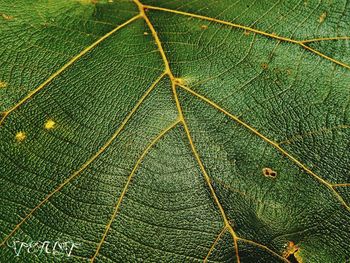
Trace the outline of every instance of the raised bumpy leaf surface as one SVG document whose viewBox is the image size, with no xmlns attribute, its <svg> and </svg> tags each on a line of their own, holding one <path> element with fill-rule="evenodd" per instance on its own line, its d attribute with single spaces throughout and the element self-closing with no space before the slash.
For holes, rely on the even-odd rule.
<svg viewBox="0 0 350 263">
<path fill-rule="evenodd" d="M 326 1 L 309 1 L 153 0 L 54 0 L 18 1 L 0 0 L 0 168 L 1 192 L 0 231 L 1 239 L 0 262 L 239 262 L 300 262 L 344 263 L 350 260 L 350 6 L 348 0 Z M 69 254 L 56 253 L 49 247 L 40 250 L 29 245 L 41 242 L 72 242 L 76 245 Z"/>
</svg>

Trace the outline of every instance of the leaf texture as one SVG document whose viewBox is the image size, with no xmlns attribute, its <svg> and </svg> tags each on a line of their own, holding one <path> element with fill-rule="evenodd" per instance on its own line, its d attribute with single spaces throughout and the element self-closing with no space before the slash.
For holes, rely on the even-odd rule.
<svg viewBox="0 0 350 263">
<path fill-rule="evenodd" d="M 348 262 L 350 258 L 350 56 L 349 50 L 350 8 L 348 1 L 230 1 L 127 0 L 17 1 L 0 0 L 0 112 L 0 149 L 1 211 L 0 216 L 1 262 L 304 262 Z M 36 253 L 24 248 L 17 256 L 12 246 L 17 242 L 39 242 L 70 241 L 79 244 L 70 254 Z"/>
</svg>

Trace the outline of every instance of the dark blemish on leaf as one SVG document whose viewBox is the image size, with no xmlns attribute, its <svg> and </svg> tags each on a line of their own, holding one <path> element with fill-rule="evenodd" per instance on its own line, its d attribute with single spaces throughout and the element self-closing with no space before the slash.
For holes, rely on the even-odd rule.
<svg viewBox="0 0 350 263">
<path fill-rule="evenodd" d="M 268 69 L 268 64 L 266 63 L 262 63 L 261 66 L 263 69 Z"/>
<path fill-rule="evenodd" d="M 270 168 L 263 168 L 263 169 L 262 171 L 264 176 L 269 177 L 275 178 L 277 176 L 277 172 L 273 170 Z"/>
</svg>

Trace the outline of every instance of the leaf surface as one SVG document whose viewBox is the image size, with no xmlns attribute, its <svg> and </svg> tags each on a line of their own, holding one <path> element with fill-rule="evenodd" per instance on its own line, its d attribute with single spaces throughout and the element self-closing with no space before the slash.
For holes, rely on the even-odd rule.
<svg viewBox="0 0 350 263">
<path fill-rule="evenodd" d="M 157 1 L 153 0 L 133 1 L 11 1 L 1 0 L 0 5 L 1 68 L 0 73 L 0 149 L 1 209 L 0 218 L 1 262 L 282 262 L 346 262 L 350 257 L 350 59 L 349 53 L 350 7 L 346 1 L 323 2 L 309 1 Z M 23 249 L 17 257 L 13 247 L 18 241 L 27 243 L 65 241 L 77 243 L 71 255 L 33 252 Z"/>
</svg>

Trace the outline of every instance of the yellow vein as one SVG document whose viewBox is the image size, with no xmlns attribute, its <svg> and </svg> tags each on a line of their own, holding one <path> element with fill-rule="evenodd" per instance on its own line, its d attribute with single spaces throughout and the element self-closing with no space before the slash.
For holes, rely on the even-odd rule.
<svg viewBox="0 0 350 263">
<path fill-rule="evenodd" d="M 300 167 L 306 172 L 311 175 L 328 188 L 330 189 L 343 206 L 350 212 L 350 207 L 346 203 L 342 197 L 334 190 L 333 185 L 322 178 L 309 169 L 306 165 L 302 164 L 299 160 L 294 157 L 285 150 L 277 143 L 269 139 L 254 128 L 249 125 L 241 120 L 236 116 L 230 113 L 212 101 L 205 97 L 197 93 L 191 89 L 179 83 L 176 85 L 187 91 L 191 94 L 202 100 L 214 108 L 228 116 L 235 121 L 252 132 L 253 133 L 274 147 L 296 164 Z"/>
<path fill-rule="evenodd" d="M 26 222 L 33 214 L 37 210 L 48 201 L 51 197 L 62 189 L 66 185 L 75 178 L 83 171 L 94 161 L 108 148 L 117 137 L 124 128 L 127 123 L 143 102 L 146 98 L 156 86 L 159 81 L 165 76 L 164 72 L 151 86 L 144 94 L 134 107 L 126 117 L 121 124 L 117 130 L 103 146 L 86 162 L 76 171 L 68 178 L 53 191 L 49 194 L 35 207 L 18 223 L 15 227 L 5 238 L 0 245 L 3 246 L 10 237 L 14 235 L 16 231 L 20 228 L 22 224 Z"/>
<path fill-rule="evenodd" d="M 159 7 L 148 5 L 144 5 L 143 7 L 151 10 L 155 10 L 167 12 L 191 17 L 209 21 L 233 27 L 252 32 L 268 37 L 276 39 L 283 41 L 297 44 L 301 46 L 309 51 L 314 53 L 330 61 L 346 68 L 350 69 L 350 66 L 342 62 L 332 58 L 304 44 L 306 43 L 314 41 L 342 39 L 349 39 L 349 37 L 338 37 L 322 38 L 307 40 L 296 40 L 291 38 L 279 36 L 273 33 L 269 33 L 243 25 L 230 22 L 197 14 L 190 13 L 182 11 Z"/>
<path fill-rule="evenodd" d="M 81 52 L 77 55 L 75 56 L 61 68 L 53 74 L 40 85 L 29 93 L 29 94 L 19 101 L 16 105 L 4 112 L 3 111 L 2 117 L 0 120 L 0 126 L 1 126 L 9 114 L 18 108 L 35 95 L 45 87 L 54 79 L 58 76 L 64 71 L 72 65 L 83 56 L 107 38 L 111 36 L 113 34 L 120 29 L 124 27 L 141 17 L 140 15 L 136 15 L 122 24 L 118 26 L 114 29 L 100 38 L 95 42 L 86 48 Z"/>
<path fill-rule="evenodd" d="M 175 83 L 173 83 L 173 86 L 174 94 L 176 102 L 182 121 L 184 128 L 186 134 L 193 154 L 198 164 L 206 182 L 208 187 L 209 187 L 211 194 L 220 212 L 224 222 L 224 225 L 228 230 L 232 236 L 234 244 L 237 260 L 238 263 L 240 263 L 240 260 L 238 252 L 237 235 L 233 229 L 220 202 L 213 187 L 211 183 L 211 179 L 207 173 L 205 168 L 197 151 L 193 141 L 186 121 L 184 117 L 182 109 L 177 95 Z"/>
<path fill-rule="evenodd" d="M 105 231 L 102 237 L 100 242 L 97 247 L 96 251 L 94 255 L 89 262 L 93 263 L 97 256 L 104 242 L 113 222 L 115 219 L 120 208 L 122 202 L 124 198 L 132 180 L 141 163 L 152 147 L 166 134 L 180 123 L 180 119 L 179 119 L 174 122 L 167 128 L 160 133 L 148 146 L 143 152 L 140 157 L 137 161 L 129 176 L 127 181 L 119 198 L 116 205 L 112 216 L 106 226 Z"/>
<path fill-rule="evenodd" d="M 262 31 L 246 26 L 239 24 L 234 23 L 223 20 L 218 19 L 205 16 L 197 14 L 190 13 L 182 11 L 170 9 L 159 7 L 147 5 L 143 6 L 148 9 L 155 10 L 157 10 L 182 15 L 200 19 L 210 21 L 217 23 L 222 24 L 252 32 L 269 37 L 277 39 L 288 42 L 296 43 L 300 43 L 299 42 L 298 40 L 294 40 L 290 38 L 278 36 L 279 35 L 269 33 Z"/>
<path fill-rule="evenodd" d="M 221 238 L 222 235 L 226 232 L 227 228 L 228 227 L 224 227 L 220 232 L 214 241 L 208 252 L 208 253 L 205 258 L 203 262 L 206 263 L 207 263 L 208 260 L 210 256 L 215 248 L 216 244 L 218 243 Z"/>
<path fill-rule="evenodd" d="M 138 0 L 134 0 L 134 3 L 138 6 L 141 15 L 144 19 L 146 23 L 151 31 L 157 45 L 165 66 L 165 71 L 171 79 L 173 93 L 176 104 L 177 109 L 182 123 L 184 127 L 193 153 L 201 169 L 209 188 L 210 188 L 213 197 L 222 215 L 224 222 L 225 226 L 227 227 L 233 238 L 238 263 L 240 263 L 238 252 L 237 238 L 236 234 L 231 226 L 221 205 L 211 184 L 210 179 L 204 168 L 204 166 L 201 161 L 199 156 L 195 148 L 186 123 L 185 119 L 184 119 L 180 103 L 177 95 L 175 82 L 177 81 L 172 72 L 170 66 L 161 42 L 156 31 L 154 27 L 147 16 L 144 11 L 147 7 Z"/>
<path fill-rule="evenodd" d="M 350 127 L 349 125 L 339 125 L 334 127 L 328 128 L 324 127 L 324 128 L 313 131 L 305 132 L 307 133 L 293 135 L 290 137 L 278 143 L 279 145 L 286 144 L 290 144 L 294 142 L 310 136 L 324 134 L 322 133 L 327 133 L 331 132 L 335 130 L 345 129 L 349 129 Z"/>
<path fill-rule="evenodd" d="M 301 42 L 302 43 L 299 43 L 301 46 L 310 51 L 324 58 L 333 62 L 346 68 L 350 69 L 350 65 L 348 65 L 342 62 L 332 58 L 312 48 L 308 46 Z"/>
<path fill-rule="evenodd" d="M 333 184 L 333 187 L 346 187 L 350 186 L 350 183 L 342 183 L 338 184 Z"/>
<path fill-rule="evenodd" d="M 318 38 L 305 40 L 299 41 L 302 43 L 307 43 L 314 42 L 325 41 L 342 40 L 350 40 L 350 36 L 340 36 L 336 37 L 330 37 Z"/>
<path fill-rule="evenodd" d="M 154 27 L 145 13 L 144 8 L 145 10 L 145 6 L 138 0 L 134 0 L 134 2 L 138 7 L 140 12 L 140 16 L 144 19 L 151 32 L 154 39 L 159 50 L 159 52 L 165 65 L 165 70 L 170 77 L 172 80 L 173 78 L 173 76 L 171 71 L 170 68 L 168 60 L 166 56 L 160 40 L 156 31 Z"/>
<path fill-rule="evenodd" d="M 254 245 L 258 247 L 267 251 L 273 255 L 277 257 L 281 260 L 285 262 L 289 263 L 291 262 L 287 259 L 278 254 L 266 246 L 256 242 L 242 238 L 238 238 L 240 241 Z"/>
</svg>

